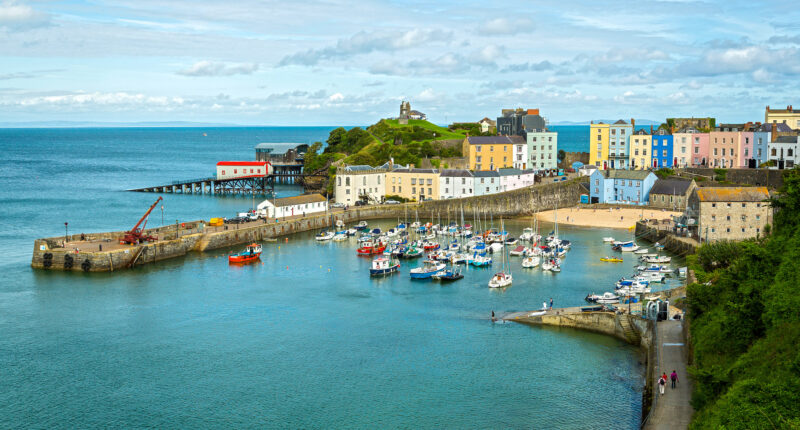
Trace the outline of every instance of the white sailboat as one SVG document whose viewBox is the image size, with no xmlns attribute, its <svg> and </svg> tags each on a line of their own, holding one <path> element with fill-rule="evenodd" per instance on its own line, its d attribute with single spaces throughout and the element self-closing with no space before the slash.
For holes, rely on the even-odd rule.
<svg viewBox="0 0 800 430">
<path fill-rule="evenodd" d="M 510 268 L 506 262 L 506 252 L 504 249 L 502 259 L 502 267 L 501 271 L 496 273 L 491 279 L 487 285 L 491 288 L 501 288 L 509 286 L 512 284 L 513 278 Z M 501 219 L 501 230 L 505 230 Z"/>
</svg>

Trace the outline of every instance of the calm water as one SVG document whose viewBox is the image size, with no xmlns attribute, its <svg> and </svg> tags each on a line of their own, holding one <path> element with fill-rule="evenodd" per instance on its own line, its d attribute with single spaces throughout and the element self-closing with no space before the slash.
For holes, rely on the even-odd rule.
<svg viewBox="0 0 800 430">
<path fill-rule="evenodd" d="M 601 264 L 597 259 L 609 252 L 600 238 L 611 234 L 622 239 L 628 232 L 597 229 L 560 229 L 575 244 L 558 276 L 523 270 L 514 258 L 515 284 L 503 292 L 486 288 L 492 269 L 470 269 L 464 280 L 447 286 L 409 280 L 405 262 L 399 275 L 379 280 L 368 279 L 369 260 L 355 257 L 355 242 L 317 244 L 310 233 L 293 236 L 286 242 L 266 243 L 261 265 L 229 268 L 223 250 L 164 262 L 113 275 L 31 271 L 28 265 L 34 237 L 63 234 L 63 221 L 70 221 L 70 232 L 111 230 L 132 226 L 156 195 L 120 191 L 131 187 L 209 174 L 218 159 L 250 159 L 256 142 L 325 140 L 329 128 L 253 128 L 249 129 L 164 129 L 0 130 L 1 217 L 6 223 L 0 234 L 6 253 L 0 263 L 5 280 L 0 286 L 0 427 L 308 427 L 597 428 L 638 428 L 642 380 L 634 349 L 612 338 L 583 332 L 489 323 L 489 313 L 535 309 L 552 296 L 556 306 L 580 305 L 586 293 L 607 291 L 614 280 L 630 272 L 633 263 Z M 250 199 L 165 195 L 165 221 L 231 214 L 250 205 Z M 527 223 L 511 220 L 506 227 L 516 235 Z M 161 223 L 160 211 L 151 217 L 151 225 Z M 279 191 L 285 195 L 298 191 L 287 188 Z"/>
</svg>

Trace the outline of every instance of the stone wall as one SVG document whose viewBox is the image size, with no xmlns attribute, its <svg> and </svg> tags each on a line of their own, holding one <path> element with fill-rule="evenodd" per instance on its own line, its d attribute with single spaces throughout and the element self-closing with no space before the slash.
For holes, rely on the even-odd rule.
<svg viewBox="0 0 800 430">
<path fill-rule="evenodd" d="M 589 164 L 590 160 L 590 154 L 587 152 L 566 152 L 566 156 L 562 163 L 563 168 L 570 168 L 574 162 L 580 162 L 584 164 L 584 165 Z"/>
<path fill-rule="evenodd" d="M 735 184 L 758 186 L 766 186 L 772 189 L 777 189 L 783 186 L 783 171 L 766 169 L 725 169 L 725 181 Z M 683 171 L 694 175 L 681 175 L 682 176 L 692 177 L 695 175 L 700 175 L 713 178 L 715 175 L 715 169 L 707 168 L 685 168 Z M 697 186 L 710 186 L 709 181 L 700 181 Z"/>
<path fill-rule="evenodd" d="M 447 157 L 443 158 L 439 157 L 433 157 L 431 158 L 421 158 L 420 168 L 426 169 L 435 168 L 432 163 L 432 160 L 436 160 L 439 161 L 439 169 L 469 169 L 469 163 L 467 157 Z"/>
<path fill-rule="evenodd" d="M 636 223 L 635 232 L 635 237 L 643 239 L 653 243 L 657 242 L 665 246 L 665 249 L 682 256 L 694 254 L 698 245 L 696 241 L 690 238 L 678 237 L 668 231 L 656 229 L 647 225 L 645 222 L 640 221 Z"/>
<path fill-rule="evenodd" d="M 537 210 L 551 209 L 557 204 L 562 207 L 575 205 L 579 200 L 581 187 L 575 181 L 568 182 L 539 185 L 494 195 L 439 201 L 428 201 L 417 204 L 357 207 L 346 211 L 314 215 L 276 222 L 261 222 L 232 225 L 226 230 L 212 231 L 204 228 L 201 221 L 183 223 L 177 226 L 167 226 L 146 230 L 147 234 L 159 236 L 159 241 L 109 251 L 89 252 L 69 251 L 59 247 L 65 237 L 37 239 L 34 244 L 31 266 L 37 269 L 77 271 L 113 271 L 126 268 L 135 261 L 135 266 L 185 255 L 189 252 L 200 252 L 236 246 L 295 233 L 331 227 L 338 219 L 350 225 L 361 220 L 406 217 L 412 218 L 416 210 L 420 217 L 447 216 L 448 211 L 454 215 L 460 214 L 462 206 L 466 218 L 476 214 L 492 214 L 496 216 L 510 216 L 530 214 Z M 121 232 L 91 233 L 86 236 L 92 240 L 118 241 L 125 233 Z M 69 240 L 78 240 L 80 235 L 72 235 Z M 179 229 L 180 236 L 176 237 Z"/>
</svg>

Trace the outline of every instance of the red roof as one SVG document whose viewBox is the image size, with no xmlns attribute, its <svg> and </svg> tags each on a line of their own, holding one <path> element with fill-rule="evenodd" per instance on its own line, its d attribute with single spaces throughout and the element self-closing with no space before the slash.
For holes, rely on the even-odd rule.
<svg viewBox="0 0 800 430">
<path fill-rule="evenodd" d="M 539 110 L 538 108 L 536 109 L 528 109 L 527 112 L 528 115 L 539 115 Z"/>
<path fill-rule="evenodd" d="M 266 161 L 221 161 L 217 163 L 217 166 L 263 166 L 270 163 Z"/>
</svg>

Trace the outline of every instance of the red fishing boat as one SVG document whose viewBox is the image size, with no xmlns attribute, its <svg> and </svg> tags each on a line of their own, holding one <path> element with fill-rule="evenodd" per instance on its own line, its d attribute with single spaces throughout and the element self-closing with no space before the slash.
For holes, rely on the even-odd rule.
<svg viewBox="0 0 800 430">
<path fill-rule="evenodd" d="M 385 251 L 386 247 L 385 243 L 379 242 L 374 242 L 368 241 L 363 243 L 361 247 L 357 249 L 357 254 L 360 255 L 367 256 L 372 255 L 381 254 Z"/>
<path fill-rule="evenodd" d="M 236 254 L 229 255 L 229 264 L 247 264 L 259 260 L 262 250 L 261 245 L 253 243 L 247 246 L 247 248 L 243 252 Z"/>
</svg>

